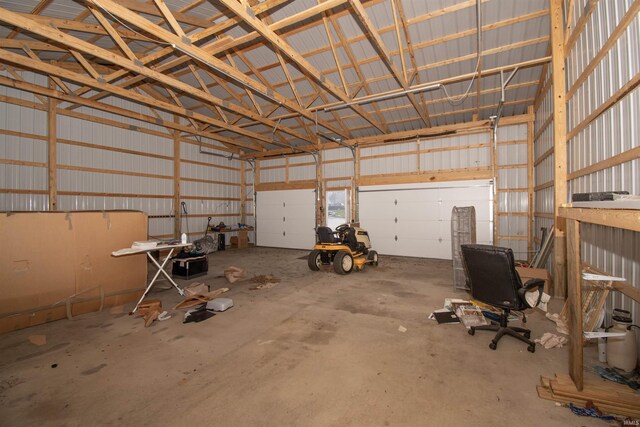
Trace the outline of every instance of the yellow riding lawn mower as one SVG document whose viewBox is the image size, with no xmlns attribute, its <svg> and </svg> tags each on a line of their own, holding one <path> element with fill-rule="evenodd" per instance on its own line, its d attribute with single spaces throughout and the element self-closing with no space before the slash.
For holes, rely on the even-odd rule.
<svg viewBox="0 0 640 427">
<path fill-rule="evenodd" d="M 353 227 L 348 224 L 343 224 L 335 228 L 335 232 L 328 227 L 317 227 L 317 240 L 318 242 L 308 256 L 308 266 L 313 271 L 318 271 L 322 265 L 328 265 L 333 264 L 334 271 L 339 274 L 344 275 L 350 273 L 352 270 L 361 271 L 365 264 L 378 265 L 378 253 L 374 250 L 370 250 L 371 244 L 367 231 L 357 227 Z"/>
</svg>

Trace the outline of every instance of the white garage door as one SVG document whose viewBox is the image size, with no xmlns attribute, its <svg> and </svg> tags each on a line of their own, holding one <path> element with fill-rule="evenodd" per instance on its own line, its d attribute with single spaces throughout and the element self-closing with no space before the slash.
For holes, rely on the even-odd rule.
<svg viewBox="0 0 640 427">
<path fill-rule="evenodd" d="M 360 187 L 359 192 L 359 214 L 361 226 L 368 230 L 374 249 L 383 254 L 444 259 L 451 259 L 451 216 L 453 207 L 475 206 L 476 215 L 476 229 L 477 243 L 491 244 L 493 237 L 493 190 L 491 181 L 458 181 L 454 182 Z"/>
<path fill-rule="evenodd" d="M 256 242 L 258 246 L 305 249 L 310 249 L 315 243 L 315 190 L 282 190 L 280 191 L 259 191 L 256 195 Z"/>
</svg>

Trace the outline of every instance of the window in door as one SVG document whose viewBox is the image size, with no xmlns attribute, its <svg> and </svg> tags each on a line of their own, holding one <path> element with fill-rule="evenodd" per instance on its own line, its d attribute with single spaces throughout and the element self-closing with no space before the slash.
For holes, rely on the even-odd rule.
<svg viewBox="0 0 640 427">
<path fill-rule="evenodd" d="M 326 212 L 326 225 L 334 230 L 339 225 L 350 222 L 349 190 L 345 189 L 346 190 L 330 191 L 326 191 L 326 203 L 327 207 Z"/>
</svg>

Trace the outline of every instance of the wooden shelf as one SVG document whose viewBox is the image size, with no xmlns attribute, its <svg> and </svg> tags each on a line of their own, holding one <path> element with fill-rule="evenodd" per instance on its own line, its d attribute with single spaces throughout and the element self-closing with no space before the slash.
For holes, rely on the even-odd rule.
<svg viewBox="0 0 640 427">
<path fill-rule="evenodd" d="M 565 218 L 587 223 L 595 224 L 618 228 L 636 231 L 640 232 L 640 210 L 622 209 L 590 208 L 559 207 L 559 216 Z"/>
<path fill-rule="evenodd" d="M 567 256 L 567 291 L 568 319 L 570 334 L 569 374 L 578 391 L 582 391 L 584 384 L 583 355 L 583 323 L 581 306 L 582 302 L 582 289 L 581 284 L 582 266 L 580 250 L 580 223 L 594 224 L 640 232 L 640 210 L 620 209 L 559 207 L 559 216 L 567 219 L 567 242 L 566 246 Z M 617 284 L 616 289 L 640 303 L 640 292 L 634 287 L 624 284 Z"/>
</svg>

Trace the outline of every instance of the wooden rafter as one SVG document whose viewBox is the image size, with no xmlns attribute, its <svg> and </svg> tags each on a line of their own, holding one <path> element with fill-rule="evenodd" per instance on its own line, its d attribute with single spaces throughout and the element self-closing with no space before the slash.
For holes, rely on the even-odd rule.
<svg viewBox="0 0 640 427">
<path fill-rule="evenodd" d="M 100 6 L 108 8 L 110 13 L 138 27 L 160 39 L 175 46 L 188 55 L 187 59 L 196 58 L 205 64 L 209 64 L 242 85 L 246 86 L 268 98 L 272 98 L 277 102 L 310 119 L 310 113 L 302 109 L 297 105 L 276 92 L 272 92 L 268 88 L 254 80 L 210 54 L 205 50 L 192 44 L 188 44 L 178 36 L 149 21 L 116 3 L 110 0 L 100 0 Z M 233 110 L 237 113 L 249 117 L 260 117 L 253 113 L 226 103 L 222 105 L 216 101 L 215 103 L 223 108 Z M 313 139 L 310 135 L 292 134 L 283 126 L 282 130 L 297 138 L 309 141 Z M 150 71 L 157 73 L 158 70 L 170 68 L 171 61 Z M 148 77 L 147 73 L 135 70 L 130 67 L 125 67 Z M 267 120 L 263 119 L 268 126 L 276 125 Z M 339 134 L 343 133 L 337 129 L 331 129 Z M 166 75 L 156 76 L 165 79 Z M 180 82 L 172 77 L 175 82 Z M 147 67 L 141 67 L 148 71 Z M 211 100 L 204 100 L 210 103 Z"/>
<path fill-rule="evenodd" d="M 156 6 L 161 13 L 163 17 L 178 36 L 182 37 L 186 37 L 186 35 L 182 28 L 176 19 L 172 11 L 168 8 L 163 0 L 153 0 Z"/>
<path fill-rule="evenodd" d="M 350 0 L 352 7 L 360 21 L 366 30 L 377 51 L 378 51 L 383 62 L 387 65 L 395 79 L 404 90 L 409 90 L 409 85 L 407 79 L 397 68 L 393 62 L 391 55 L 385 45 L 378 31 L 373 25 L 364 8 L 359 0 Z M 424 110 L 423 110 L 414 94 L 410 93 L 406 95 L 426 126 L 430 126 L 430 121 Z M 402 47 L 399 43 L 399 47 L 400 56 L 403 57 L 403 52 Z"/>
<path fill-rule="evenodd" d="M 171 112 L 186 117 L 190 117 L 219 127 L 223 127 L 233 132 L 246 136 L 255 140 L 261 140 L 270 144 L 263 136 L 237 127 L 228 125 L 212 118 L 186 110 L 175 105 L 149 98 L 145 98 L 111 84 L 103 83 L 97 80 L 84 75 L 77 74 L 38 60 L 28 58 L 8 51 L 0 50 L 5 61 L 14 63 L 15 65 L 33 70 L 44 72 L 54 76 L 70 80 L 85 85 L 91 86 L 97 89 L 109 91 L 115 95 L 128 99 L 134 102 L 139 102 Z M 249 144 L 229 139 L 232 144 L 255 150 L 261 150 L 262 147 L 253 143 Z"/>
<path fill-rule="evenodd" d="M 37 85 L 0 76 L 0 85 L 11 87 L 51 98 L 58 99 L 62 101 L 78 103 L 91 108 L 149 123 L 166 127 L 190 134 L 196 135 L 224 142 L 229 142 L 212 133 L 199 131 L 195 131 L 191 128 L 172 121 L 159 120 L 155 117 L 147 116 L 141 113 L 130 111 L 119 107 L 90 100 L 73 95 L 68 95 L 62 92 Z M 78 113 L 61 110 L 60 114 L 75 115 Z M 239 151 L 236 148 L 235 152 Z M 219 148 L 224 149 L 224 147 Z"/>
<path fill-rule="evenodd" d="M 31 14 L 36 16 L 40 14 L 42 12 L 48 7 L 52 0 L 42 0 L 32 9 Z M 7 37 L 7 39 L 14 39 L 18 34 L 19 30 L 13 30 Z"/>
<path fill-rule="evenodd" d="M 124 41 L 120 35 L 111 24 L 104 16 L 101 11 L 90 6 L 89 10 L 109 35 L 113 41 L 122 51 L 130 60 L 134 61 L 138 59 L 137 57 L 129 47 Z"/>
<path fill-rule="evenodd" d="M 349 102 L 350 100 L 347 94 L 331 81 L 325 78 L 323 74 L 301 55 L 297 52 L 284 40 L 260 20 L 251 15 L 238 3 L 234 0 L 220 0 L 224 5 L 266 39 L 274 48 L 279 50 L 299 67 L 304 73 L 315 81 L 334 96 L 344 102 Z M 361 106 L 352 106 L 353 110 L 379 130 L 383 132 L 387 131 L 386 125 L 376 122 Z"/>
</svg>

